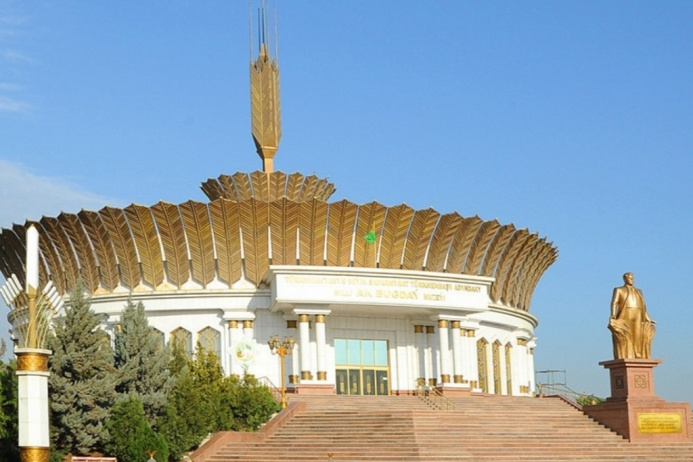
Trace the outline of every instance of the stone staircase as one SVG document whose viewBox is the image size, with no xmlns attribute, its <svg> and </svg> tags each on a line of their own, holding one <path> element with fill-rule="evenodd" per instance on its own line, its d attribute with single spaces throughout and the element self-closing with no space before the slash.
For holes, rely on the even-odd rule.
<svg viewBox="0 0 693 462">
<path fill-rule="evenodd" d="M 363 397 L 359 396 L 308 396 L 296 395 L 290 398 L 290 413 L 283 417 L 284 421 L 261 436 L 228 432 L 216 439 L 213 452 L 203 446 L 192 457 L 195 462 L 228 461 L 348 461 L 355 462 L 378 461 L 589 461 L 693 461 L 693 442 L 658 444 L 629 443 L 618 435 L 595 422 L 570 405 L 558 398 L 539 399 L 501 396 L 474 396 L 450 398 L 455 408 L 450 410 L 434 410 L 416 396 Z"/>
</svg>

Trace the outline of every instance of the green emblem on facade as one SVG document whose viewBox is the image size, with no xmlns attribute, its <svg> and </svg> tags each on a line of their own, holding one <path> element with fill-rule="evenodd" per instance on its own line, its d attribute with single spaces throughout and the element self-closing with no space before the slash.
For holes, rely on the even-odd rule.
<svg viewBox="0 0 693 462">
<path fill-rule="evenodd" d="M 367 243 L 371 244 L 375 243 L 376 239 L 376 233 L 374 230 L 370 230 L 364 237 Z"/>
</svg>

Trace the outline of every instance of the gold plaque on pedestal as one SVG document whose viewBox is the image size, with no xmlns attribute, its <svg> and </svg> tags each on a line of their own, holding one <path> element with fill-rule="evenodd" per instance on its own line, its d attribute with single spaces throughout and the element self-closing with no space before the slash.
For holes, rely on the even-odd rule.
<svg viewBox="0 0 693 462">
<path fill-rule="evenodd" d="M 638 429 L 638 433 L 658 434 L 681 433 L 683 432 L 682 418 L 681 414 L 675 413 L 637 413 Z"/>
</svg>

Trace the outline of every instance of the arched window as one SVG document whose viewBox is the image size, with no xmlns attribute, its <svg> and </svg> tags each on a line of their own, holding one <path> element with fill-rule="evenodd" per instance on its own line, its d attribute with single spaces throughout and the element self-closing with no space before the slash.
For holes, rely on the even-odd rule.
<svg viewBox="0 0 693 462">
<path fill-rule="evenodd" d="M 182 348 L 189 357 L 192 357 L 193 350 L 192 347 L 192 333 L 181 327 L 179 327 L 171 332 L 171 343 L 173 348 Z"/>
<path fill-rule="evenodd" d="M 484 338 L 477 340 L 477 349 L 478 371 L 479 381 L 478 386 L 481 391 L 485 393 L 489 393 L 488 380 L 487 351 L 488 342 Z"/>
<path fill-rule="evenodd" d="M 220 332 L 210 327 L 207 327 L 198 332 L 198 341 L 200 342 L 200 346 L 205 350 L 214 352 L 217 356 L 217 357 L 221 358 L 221 337 Z"/>
<path fill-rule="evenodd" d="M 161 348 L 164 348 L 165 344 L 165 337 L 164 332 L 152 327 L 151 330 L 151 334 L 157 341 Z"/>
<path fill-rule="evenodd" d="M 493 367 L 494 389 L 494 394 L 502 394 L 501 381 L 501 370 L 500 349 L 501 345 L 499 341 L 495 341 L 492 346 Z"/>
<path fill-rule="evenodd" d="M 507 392 L 508 396 L 513 394 L 512 379 L 512 346 L 509 342 L 505 346 L 506 380 Z"/>
</svg>

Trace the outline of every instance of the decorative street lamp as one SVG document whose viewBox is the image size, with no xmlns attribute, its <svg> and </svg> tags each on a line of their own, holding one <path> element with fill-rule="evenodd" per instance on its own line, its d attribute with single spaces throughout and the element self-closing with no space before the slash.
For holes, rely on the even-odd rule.
<svg viewBox="0 0 693 462">
<path fill-rule="evenodd" d="M 278 355 L 280 358 L 281 391 L 281 406 L 283 410 L 287 407 L 287 403 L 285 379 L 285 356 L 292 354 L 296 341 L 291 337 L 286 337 L 283 341 L 276 335 L 268 340 L 268 344 L 272 353 Z"/>
</svg>

